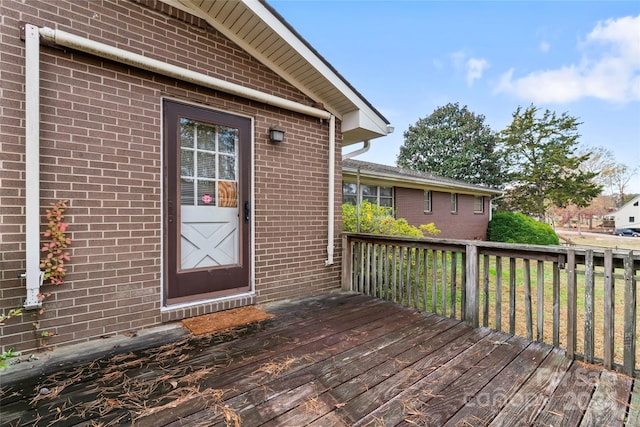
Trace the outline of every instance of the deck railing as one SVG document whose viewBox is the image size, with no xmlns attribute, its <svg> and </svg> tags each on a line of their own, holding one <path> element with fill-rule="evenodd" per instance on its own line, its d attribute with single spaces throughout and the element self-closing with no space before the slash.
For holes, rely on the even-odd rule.
<svg viewBox="0 0 640 427">
<path fill-rule="evenodd" d="M 602 363 L 606 368 L 619 370 L 628 375 L 638 376 L 639 344 L 637 313 L 637 287 L 640 271 L 640 254 L 626 250 L 549 246 L 523 245 L 476 241 L 450 240 L 428 238 L 420 239 L 361 234 L 345 234 L 343 238 L 343 288 L 388 300 L 421 310 L 463 320 L 473 327 L 482 326 L 500 330 L 565 349 L 569 358 L 583 360 L 588 363 Z"/>
</svg>

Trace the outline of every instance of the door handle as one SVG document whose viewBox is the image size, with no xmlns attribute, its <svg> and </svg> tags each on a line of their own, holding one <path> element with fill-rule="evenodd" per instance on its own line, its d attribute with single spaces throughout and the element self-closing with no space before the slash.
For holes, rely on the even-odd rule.
<svg viewBox="0 0 640 427">
<path fill-rule="evenodd" d="M 249 223 L 250 217 L 250 205 L 249 201 L 245 201 L 244 204 L 244 219 L 245 223 Z"/>
</svg>

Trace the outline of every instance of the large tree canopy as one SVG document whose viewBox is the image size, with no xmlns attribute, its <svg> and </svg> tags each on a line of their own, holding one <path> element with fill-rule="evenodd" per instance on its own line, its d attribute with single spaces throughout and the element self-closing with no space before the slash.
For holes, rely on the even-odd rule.
<svg viewBox="0 0 640 427">
<path fill-rule="evenodd" d="M 593 198 L 600 193 L 601 187 L 592 181 L 598 175 L 598 171 L 586 171 L 580 166 L 590 158 L 591 153 L 576 155 L 579 135 L 577 119 L 564 113 L 558 117 L 555 112 L 547 110 L 540 117 L 535 105 L 523 110 L 519 107 L 513 115 L 513 121 L 501 134 L 510 185 L 505 201 L 509 208 L 543 219 L 548 208 L 552 206 L 565 207 L 572 203 L 579 207 L 588 206 Z"/>
<path fill-rule="evenodd" d="M 404 142 L 397 160 L 397 166 L 405 168 L 425 172 L 474 184 L 480 184 L 498 187 L 503 183 L 502 175 L 501 158 L 496 152 L 497 136 L 484 122 L 485 117 L 471 112 L 465 106 L 461 108 L 458 103 L 450 103 L 437 109 L 429 116 L 420 120 L 404 132 Z"/>
</svg>

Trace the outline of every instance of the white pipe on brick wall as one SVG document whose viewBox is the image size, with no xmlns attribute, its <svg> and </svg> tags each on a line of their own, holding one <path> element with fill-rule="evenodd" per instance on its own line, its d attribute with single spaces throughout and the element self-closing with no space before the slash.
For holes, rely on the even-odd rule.
<svg viewBox="0 0 640 427">
<path fill-rule="evenodd" d="M 329 119 L 331 115 L 329 112 L 313 107 L 246 87 L 174 65 L 150 58 L 102 43 L 81 37 L 59 30 L 46 27 L 41 27 L 40 36 L 45 40 L 62 46 L 157 73 L 166 76 L 221 91 L 229 94 L 236 95 L 288 110 L 323 119 Z"/>
<path fill-rule="evenodd" d="M 328 234 L 327 259 L 324 265 L 329 266 L 334 264 L 334 247 L 335 211 L 335 154 L 336 150 L 335 133 L 336 127 L 335 116 L 331 115 L 329 121 L 329 145 L 328 178 Z"/>
<path fill-rule="evenodd" d="M 26 23 L 24 32 L 25 36 L 25 200 L 25 243 L 26 272 L 20 276 L 26 278 L 26 298 L 23 305 L 26 310 L 41 307 L 42 303 L 38 297 L 44 274 L 40 269 L 40 145 L 39 141 L 40 125 L 40 107 L 39 98 L 40 94 L 39 39 L 38 27 Z"/>
<path fill-rule="evenodd" d="M 323 110 L 249 88 L 177 66 L 137 54 L 99 42 L 91 40 L 62 31 L 46 27 L 39 28 L 40 35 L 44 40 L 62 46 L 157 73 L 166 76 L 257 101 L 291 111 L 322 119 L 328 119 L 330 126 L 329 144 L 328 233 L 327 258 L 325 264 L 329 266 L 334 264 L 334 245 L 335 215 L 334 211 L 335 205 L 335 115 Z"/>
</svg>

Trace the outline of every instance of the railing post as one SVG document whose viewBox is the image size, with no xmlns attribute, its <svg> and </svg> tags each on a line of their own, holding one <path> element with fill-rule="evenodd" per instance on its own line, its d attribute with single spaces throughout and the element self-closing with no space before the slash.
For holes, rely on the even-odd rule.
<svg viewBox="0 0 640 427">
<path fill-rule="evenodd" d="M 479 327 L 479 261 L 478 246 L 471 244 L 466 245 L 466 303 L 464 317 L 466 323 L 470 326 L 475 328 Z"/>
<path fill-rule="evenodd" d="M 351 241 L 347 235 L 342 235 L 342 291 L 349 291 L 353 290 L 352 283 L 352 258 L 353 260 Z"/>
<path fill-rule="evenodd" d="M 577 336 L 577 283 L 576 270 L 575 249 L 569 249 L 567 255 L 567 277 L 568 281 L 567 288 L 567 357 L 570 359 L 575 359 Z"/>
</svg>

